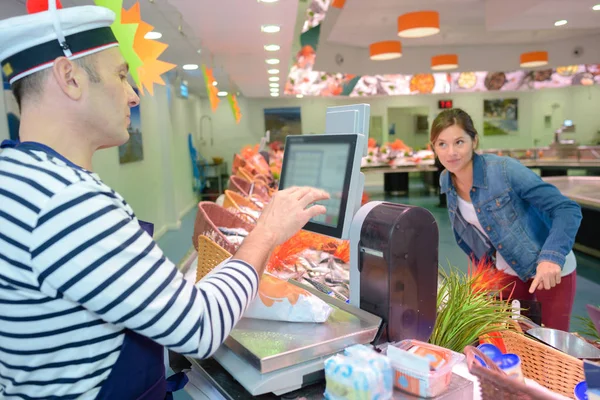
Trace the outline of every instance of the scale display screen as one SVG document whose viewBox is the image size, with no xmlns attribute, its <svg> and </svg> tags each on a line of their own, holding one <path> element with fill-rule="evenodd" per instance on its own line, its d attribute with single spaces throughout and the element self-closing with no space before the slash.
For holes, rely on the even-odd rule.
<svg viewBox="0 0 600 400">
<path fill-rule="evenodd" d="M 305 229 L 315 232 L 335 237 L 340 237 L 343 227 L 344 217 L 346 213 L 352 169 L 352 164 L 356 149 L 356 135 L 334 134 L 336 135 L 315 135 L 287 136 L 279 188 L 283 189 L 295 186 L 308 186 L 324 190 L 330 194 L 330 199 L 317 203 L 324 205 L 327 210 L 326 214 L 315 217 L 308 223 Z"/>
</svg>

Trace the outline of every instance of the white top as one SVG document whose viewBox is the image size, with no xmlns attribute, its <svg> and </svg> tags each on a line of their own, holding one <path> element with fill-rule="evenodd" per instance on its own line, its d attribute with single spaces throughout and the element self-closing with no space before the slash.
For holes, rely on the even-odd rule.
<svg viewBox="0 0 600 400">
<path fill-rule="evenodd" d="M 130 206 L 94 174 L 67 163 L 51 150 L 37 146 L 2 150 L 0 154 L 0 398 L 13 399 L 63 397 L 94 400 L 119 356 L 125 329 L 133 330 L 174 351 L 197 358 L 208 358 L 222 343 L 257 293 L 259 279 L 255 270 L 245 262 L 230 260 L 220 270 L 196 284 L 186 281 L 146 232 L 142 230 Z"/>
<path fill-rule="evenodd" d="M 489 239 L 489 237 L 483 228 L 479 221 L 474 207 L 472 203 L 466 201 L 459 196 L 458 196 L 458 207 L 463 217 L 466 221 L 474 226 Z M 565 276 L 576 270 L 576 259 L 572 250 L 570 251 L 566 257 L 564 266 L 562 270 L 561 276 Z M 496 253 L 496 268 L 501 271 L 509 275 L 517 276 L 517 274 L 509 265 L 498 251 Z"/>
</svg>

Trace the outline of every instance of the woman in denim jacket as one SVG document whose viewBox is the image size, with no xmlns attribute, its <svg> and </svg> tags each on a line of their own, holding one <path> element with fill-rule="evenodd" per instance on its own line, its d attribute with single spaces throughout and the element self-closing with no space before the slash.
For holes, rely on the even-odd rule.
<svg viewBox="0 0 600 400">
<path fill-rule="evenodd" d="M 474 152 L 479 141 L 471 117 L 459 108 L 441 112 L 433 122 L 430 139 L 436 155 L 446 169 L 440 176 L 441 191 L 446 194 L 449 216 L 457 243 L 466 254 L 478 260 L 487 258 L 495 261 L 495 267 L 510 276 L 508 295 L 514 286 L 513 298 L 521 300 L 536 300 L 541 303 L 542 323 L 548 327 L 568 331 L 576 287 L 576 261 L 572 249 L 582 216 L 579 205 L 562 195 L 556 187 L 545 182 L 536 174 L 515 159 L 488 154 L 480 155 Z"/>
</svg>

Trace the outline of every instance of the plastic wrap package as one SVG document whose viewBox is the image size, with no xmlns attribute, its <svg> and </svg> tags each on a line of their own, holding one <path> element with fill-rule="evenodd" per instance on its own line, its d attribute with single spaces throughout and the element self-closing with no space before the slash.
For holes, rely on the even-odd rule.
<svg viewBox="0 0 600 400">
<path fill-rule="evenodd" d="M 324 395 L 327 400 L 386 400 L 392 398 L 393 390 L 392 371 L 389 361 L 386 357 L 362 345 L 356 345 L 346 349 L 344 355 L 337 355 L 325 360 L 326 390 Z"/>
<path fill-rule="evenodd" d="M 325 302 L 316 296 L 305 290 L 284 280 L 278 278 L 272 275 L 266 273 L 262 276 L 259 287 L 258 295 L 249 306 L 247 310 L 244 314 L 244 318 L 250 318 L 289 322 L 298 322 L 321 323 L 327 321 L 333 309 Z"/>
</svg>

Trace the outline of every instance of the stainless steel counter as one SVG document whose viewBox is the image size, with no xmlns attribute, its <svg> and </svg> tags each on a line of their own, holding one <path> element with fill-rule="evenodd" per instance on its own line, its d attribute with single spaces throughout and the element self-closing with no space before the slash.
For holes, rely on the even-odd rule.
<svg viewBox="0 0 600 400">
<path fill-rule="evenodd" d="M 554 185 L 560 190 L 562 194 L 583 206 L 600 210 L 600 177 L 576 176 L 565 176 L 563 177 L 548 177 L 543 180 Z"/>
</svg>

